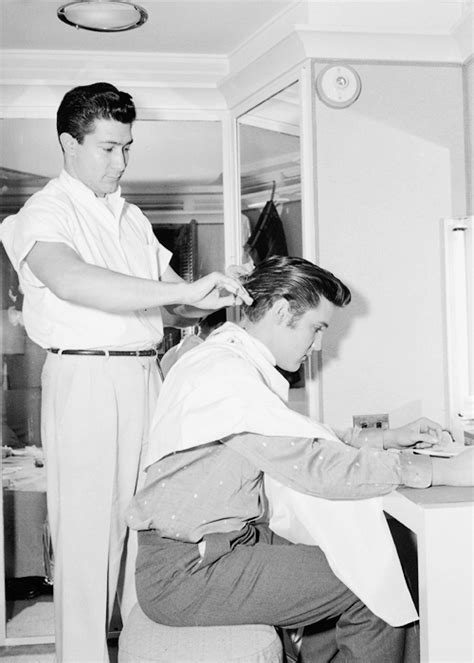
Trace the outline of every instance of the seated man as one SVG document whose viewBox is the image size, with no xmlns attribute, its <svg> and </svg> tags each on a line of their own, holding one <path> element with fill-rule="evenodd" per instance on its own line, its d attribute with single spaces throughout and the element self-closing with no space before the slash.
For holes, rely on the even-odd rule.
<svg viewBox="0 0 474 663">
<path fill-rule="evenodd" d="M 408 607 L 393 626 L 375 613 L 337 577 L 319 545 L 295 544 L 275 534 L 269 526 L 264 489 L 264 475 L 294 490 L 328 504 L 363 504 L 402 485 L 421 487 L 449 482 L 461 485 L 472 482 L 472 455 L 468 450 L 453 459 L 433 459 L 404 450 L 416 444 L 430 445 L 440 440 L 441 426 L 427 419 L 393 430 L 351 430 L 340 440 L 332 430 L 286 407 L 288 384 L 274 366 L 295 372 L 312 350 L 318 350 L 334 310 L 350 302 L 350 290 L 332 274 L 300 258 L 274 257 L 263 262 L 242 280 L 254 303 L 244 306 L 241 325 L 226 323 L 180 359 L 166 379 L 157 404 L 148 457 L 147 483 L 130 504 L 127 515 L 129 526 L 140 531 L 136 578 L 139 604 L 148 617 L 160 623 L 177 626 L 263 623 L 293 629 L 329 622 L 335 623 L 334 636 L 324 640 L 326 650 L 315 654 L 315 627 L 307 628 L 301 650 L 301 661 L 363 661 L 367 663 L 397 663 L 404 660 L 406 624 L 417 617 Z M 354 554 L 349 534 L 346 547 L 349 555 Z M 384 453 L 391 448 L 401 453 Z"/>
</svg>

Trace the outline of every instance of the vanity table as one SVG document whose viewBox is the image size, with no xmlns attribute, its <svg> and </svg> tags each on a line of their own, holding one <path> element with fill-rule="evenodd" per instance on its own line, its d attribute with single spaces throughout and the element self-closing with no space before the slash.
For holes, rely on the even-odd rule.
<svg viewBox="0 0 474 663">
<path fill-rule="evenodd" d="M 414 533 L 417 539 L 421 663 L 469 663 L 474 660 L 474 488 L 435 486 L 424 490 L 408 488 L 400 489 L 384 497 L 384 510 Z"/>
</svg>

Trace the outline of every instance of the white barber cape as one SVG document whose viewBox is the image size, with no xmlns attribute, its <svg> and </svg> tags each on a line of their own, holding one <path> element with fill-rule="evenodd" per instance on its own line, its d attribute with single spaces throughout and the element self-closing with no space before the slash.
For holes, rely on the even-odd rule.
<svg viewBox="0 0 474 663">
<path fill-rule="evenodd" d="M 204 343 L 185 354 L 171 369 L 161 390 L 151 430 L 146 462 L 148 466 L 174 451 L 187 449 L 243 432 L 251 432 L 264 435 L 305 437 L 332 440 L 335 445 L 343 444 L 329 427 L 318 423 L 288 408 L 288 383 L 274 367 L 274 358 L 264 345 L 233 323 L 227 323 L 210 335 Z M 265 479 L 265 490 L 270 506 L 270 527 L 277 534 L 295 543 L 318 545 L 324 552 L 335 575 L 361 599 L 374 613 L 392 626 L 400 626 L 419 619 L 408 591 L 398 557 L 382 508 L 382 498 L 334 501 L 303 494 L 281 484 L 267 475 Z"/>
</svg>

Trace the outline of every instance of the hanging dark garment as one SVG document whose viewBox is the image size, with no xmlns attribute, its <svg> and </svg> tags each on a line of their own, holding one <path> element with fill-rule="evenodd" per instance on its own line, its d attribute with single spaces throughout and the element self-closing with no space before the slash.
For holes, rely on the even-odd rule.
<svg viewBox="0 0 474 663">
<path fill-rule="evenodd" d="M 287 245 L 282 222 L 273 200 L 269 200 L 265 205 L 247 242 L 246 247 L 255 265 L 257 265 L 268 257 L 276 255 L 288 255 Z"/>
</svg>

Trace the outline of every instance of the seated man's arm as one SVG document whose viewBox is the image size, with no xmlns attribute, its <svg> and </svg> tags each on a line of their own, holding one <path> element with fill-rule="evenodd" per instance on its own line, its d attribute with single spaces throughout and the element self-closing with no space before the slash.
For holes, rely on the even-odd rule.
<svg viewBox="0 0 474 663">
<path fill-rule="evenodd" d="M 410 452 L 390 453 L 370 448 L 355 449 L 345 445 L 327 440 L 314 440 L 309 438 L 266 436 L 250 433 L 243 433 L 225 439 L 224 443 L 238 453 L 248 458 L 261 470 L 278 481 L 300 492 L 320 497 L 334 499 L 359 499 L 388 493 L 400 485 L 415 487 L 427 487 L 431 485 L 432 475 L 431 459 L 426 456 L 416 456 Z"/>
<path fill-rule="evenodd" d="M 421 448 L 428 447 L 442 443 L 444 434 L 448 431 L 443 431 L 441 426 L 436 421 L 423 417 L 405 425 L 395 428 L 381 429 L 383 428 L 366 428 L 356 427 L 337 432 L 338 437 L 344 442 L 351 446 L 359 448 L 363 446 L 382 449 L 402 449 L 416 446 Z"/>
</svg>

